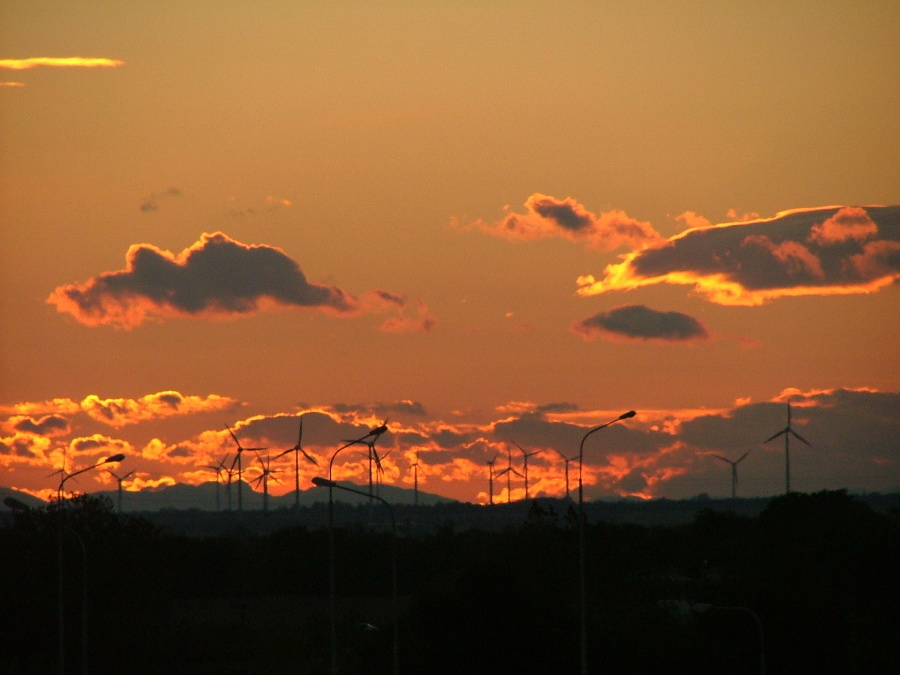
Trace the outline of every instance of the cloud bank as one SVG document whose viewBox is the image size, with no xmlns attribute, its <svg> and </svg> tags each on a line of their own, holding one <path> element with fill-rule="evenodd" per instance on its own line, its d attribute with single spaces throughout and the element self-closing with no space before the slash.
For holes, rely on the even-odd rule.
<svg viewBox="0 0 900 675">
<path fill-rule="evenodd" d="M 754 306 L 784 296 L 872 293 L 900 279 L 900 207 L 856 207 L 850 206 L 787 211 L 768 219 L 691 228 L 663 242 L 624 255 L 621 262 L 607 266 L 602 277 L 584 276 L 577 279 L 579 295 L 587 296 L 663 283 L 693 286 L 695 292 L 709 301 L 720 304 Z"/>
<path fill-rule="evenodd" d="M 102 273 L 83 283 L 60 286 L 51 293 L 47 301 L 61 312 L 70 314 L 83 324 L 91 326 L 108 325 L 126 329 L 134 328 L 145 321 L 187 317 L 228 318 L 253 314 L 269 309 L 303 308 L 320 310 L 333 315 L 351 316 L 366 311 L 384 311 L 386 297 L 395 298 L 399 296 L 374 290 L 360 300 L 337 287 L 309 282 L 296 262 L 278 248 L 266 245 L 247 245 L 216 231 L 212 234 L 204 233 L 198 241 L 177 255 L 148 244 L 132 245 L 126 253 L 126 269 Z"/>
</svg>

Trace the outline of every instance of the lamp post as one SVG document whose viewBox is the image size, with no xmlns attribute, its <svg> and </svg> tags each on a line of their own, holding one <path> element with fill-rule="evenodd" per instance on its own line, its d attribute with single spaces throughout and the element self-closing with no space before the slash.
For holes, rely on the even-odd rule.
<svg viewBox="0 0 900 675">
<path fill-rule="evenodd" d="M 587 620 L 586 597 L 585 542 L 585 515 L 583 495 L 583 461 L 585 440 L 594 433 L 616 422 L 636 416 L 636 411 L 631 410 L 606 423 L 595 427 L 586 432 L 581 441 L 578 457 L 578 488 L 579 510 L 579 587 L 580 609 L 580 651 L 581 671 L 582 675 L 588 675 L 587 656 Z"/>
<path fill-rule="evenodd" d="M 69 474 L 63 474 L 57 489 L 58 531 L 58 629 L 59 659 L 58 668 L 60 675 L 65 675 L 65 640 L 64 553 L 63 528 L 67 529 L 74 534 L 82 549 L 83 563 L 82 635 L 82 667 L 84 675 L 87 673 L 87 587 L 87 557 L 84 542 L 75 530 L 63 522 L 62 492 L 65 482 L 75 476 L 111 463 L 118 463 L 124 459 L 125 455 L 120 453 L 111 456 L 93 465 Z"/>
<path fill-rule="evenodd" d="M 759 653 L 759 671 L 760 675 L 765 675 L 765 647 L 763 626 L 760 618 L 757 613 L 748 607 L 740 606 L 719 606 L 708 603 L 695 603 L 692 607 L 693 611 L 699 614 L 710 610 L 735 612 L 749 614 L 753 619 L 757 629 Z"/>
<path fill-rule="evenodd" d="M 397 551 L 397 534 L 395 517 L 390 503 L 378 495 L 370 495 L 363 491 L 339 484 L 332 480 L 319 477 L 314 477 L 311 481 L 318 487 L 328 487 L 330 491 L 335 488 L 364 496 L 370 496 L 384 504 L 387 508 L 390 515 L 392 532 L 391 569 L 393 628 L 393 675 L 399 675 L 399 619 L 398 596 Z M 332 557 L 331 564 L 331 578 L 334 579 L 334 561 Z M 335 654 L 335 650 L 333 645 L 331 654 Z M 336 633 L 332 629 L 332 637 Z M 334 662 L 332 668 L 334 672 Z"/>
</svg>

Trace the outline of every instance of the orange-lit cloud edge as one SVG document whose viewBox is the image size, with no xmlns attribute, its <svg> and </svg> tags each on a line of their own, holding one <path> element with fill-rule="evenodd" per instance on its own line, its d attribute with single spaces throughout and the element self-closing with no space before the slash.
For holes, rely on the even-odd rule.
<svg viewBox="0 0 900 675">
<path fill-rule="evenodd" d="M 0 68 L 15 70 L 26 70 L 39 67 L 90 68 L 112 68 L 124 65 L 124 61 L 114 59 L 93 57 L 32 57 L 21 59 L 0 59 Z"/>
<path fill-rule="evenodd" d="M 870 388 L 801 390 L 790 388 L 761 403 L 741 400 L 724 409 L 643 410 L 593 436 L 585 451 L 583 473 L 586 497 L 634 497 L 646 499 L 677 493 L 690 496 L 723 486 L 721 467 L 709 455 L 738 456 L 751 449 L 753 461 L 777 486 L 783 459 L 782 444 L 762 442 L 783 428 L 786 402 L 794 406 L 793 425 L 812 445 L 820 472 L 854 480 L 854 476 L 881 475 L 880 489 L 897 489 L 899 450 L 895 441 L 900 422 L 900 392 L 880 392 Z M 235 444 L 224 424 L 173 443 L 155 437 L 140 442 L 90 430 L 93 423 L 118 428 L 171 418 L 235 411 L 238 402 L 223 396 L 196 397 L 164 392 L 135 399 L 105 399 L 92 394 L 79 403 L 66 399 L 6 406 L 7 419 L 0 423 L 0 466 L 4 466 L 4 485 L 45 498 L 55 495 L 53 472 L 65 466 L 70 472 L 121 451 L 127 456 L 122 472 L 134 472 L 124 489 L 139 490 L 180 483 L 197 484 L 217 479 L 210 467 L 233 458 Z M 566 492 L 565 459 L 575 458 L 586 431 L 617 417 L 621 411 L 583 411 L 566 404 L 543 406 L 519 401 L 498 408 L 494 420 L 478 424 L 431 419 L 422 405 L 407 401 L 389 408 L 396 412 L 378 445 L 384 469 L 384 482 L 411 488 L 413 463 L 417 461 L 419 489 L 471 502 L 487 503 L 488 460 L 498 454 L 497 472 L 506 467 L 510 450 L 514 467 L 522 469 L 519 446 L 537 454 L 529 460 L 529 495 L 562 497 Z M 244 446 L 268 448 L 273 454 L 294 445 L 300 418 L 304 419 L 304 448 L 319 464 L 301 464 L 301 484 L 308 487 L 338 446 L 382 423 L 387 406 L 323 406 L 243 418 L 230 425 Z M 334 479 L 365 482 L 369 479 L 365 448 L 345 450 L 334 465 Z M 507 495 L 505 480 L 495 482 L 495 501 L 524 498 L 524 482 L 516 476 Z M 76 489 L 98 484 L 109 487 L 115 479 L 104 472 L 91 472 Z M 292 462 L 288 456 L 277 462 L 278 470 L 293 477 Z M 269 486 L 273 494 L 287 493 L 294 480 Z"/>
<path fill-rule="evenodd" d="M 722 305 L 758 306 L 776 298 L 794 296 L 874 293 L 900 279 L 900 207 L 866 206 L 830 206 L 784 210 L 769 218 L 728 211 L 733 221 L 716 225 L 691 210 L 675 218 L 689 227 L 666 239 L 650 225 L 617 210 L 596 215 L 570 196 L 562 199 L 535 192 L 525 201 L 525 213 L 510 212 L 492 224 L 479 219 L 464 227 L 511 240 L 531 241 L 553 237 L 581 243 L 594 250 L 608 252 L 627 246 L 633 250 L 620 256 L 620 262 L 607 265 L 600 279 L 588 274 L 576 278 L 577 294 L 589 296 L 663 283 L 692 286 L 696 295 Z M 586 337 L 594 334 L 583 325 L 574 327 Z"/>
</svg>

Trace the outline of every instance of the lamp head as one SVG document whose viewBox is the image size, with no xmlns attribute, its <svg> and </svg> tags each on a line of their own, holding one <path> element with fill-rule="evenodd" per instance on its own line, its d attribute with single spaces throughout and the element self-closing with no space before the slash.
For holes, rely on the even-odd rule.
<svg viewBox="0 0 900 675">
<path fill-rule="evenodd" d="M 321 477 L 316 476 L 312 478 L 312 483 L 319 487 L 337 487 L 337 482 Z"/>
</svg>

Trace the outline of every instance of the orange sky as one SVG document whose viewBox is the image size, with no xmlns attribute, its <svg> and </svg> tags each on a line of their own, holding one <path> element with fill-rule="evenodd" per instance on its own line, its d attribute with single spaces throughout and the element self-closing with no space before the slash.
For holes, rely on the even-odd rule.
<svg viewBox="0 0 900 675">
<path fill-rule="evenodd" d="M 487 501 L 488 459 L 505 468 L 509 442 L 540 453 L 529 459 L 529 494 L 564 494 L 564 458 L 576 455 L 583 432 L 633 408 L 639 414 L 591 437 L 585 459 L 587 496 L 682 497 L 731 494 L 731 468 L 711 455 L 741 457 L 739 494 L 768 496 L 783 490 L 783 444 L 761 442 L 784 427 L 789 400 L 795 428 L 812 446 L 792 448 L 792 485 L 798 490 L 899 488 L 900 354 L 896 337 L 900 267 L 899 63 L 891 57 L 900 22 L 897 3 L 796 2 L 783 6 L 573 2 L 415 3 L 162 2 L 141 6 L 128 2 L 82 3 L 70 8 L 13 0 L 0 8 L 0 486 L 51 492 L 65 453 L 70 471 L 122 451 L 130 489 L 214 478 L 206 468 L 234 451 L 226 422 L 248 446 L 292 447 L 303 414 L 305 447 L 319 460 L 388 417 L 389 432 L 381 438 L 387 481 L 410 486 L 417 451 L 420 489 L 470 501 Z M 341 454 L 340 477 L 365 481 L 364 454 Z M 116 479 L 97 471 L 80 478 L 78 490 L 112 488 Z M 272 492 L 292 489 L 287 457 Z M 506 499 L 506 477 L 495 482 L 495 499 Z M 514 475 L 512 498 L 524 497 L 524 482 Z"/>
</svg>

